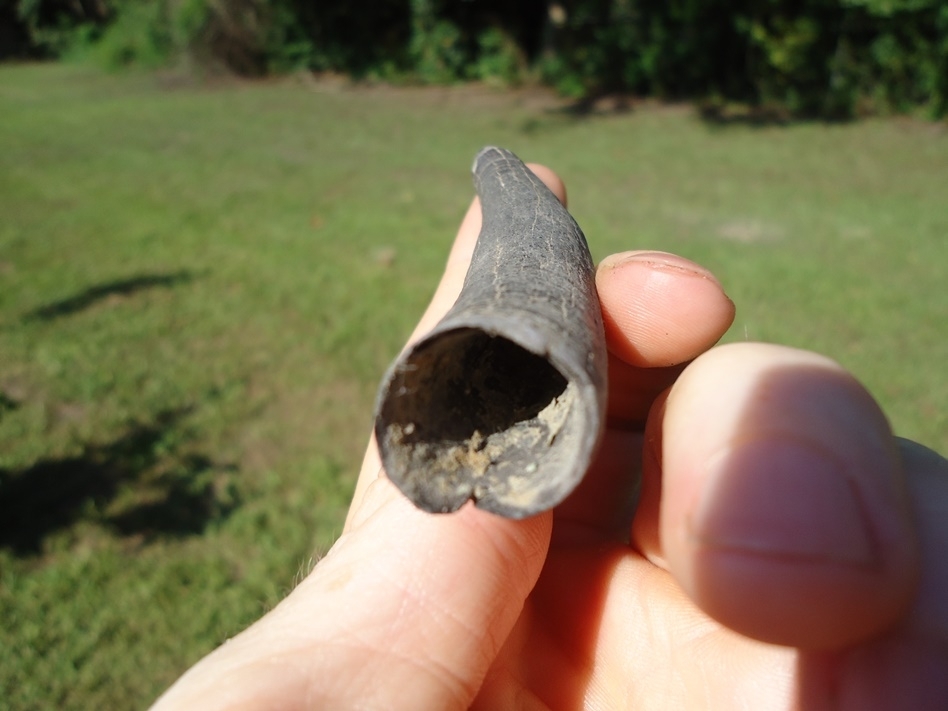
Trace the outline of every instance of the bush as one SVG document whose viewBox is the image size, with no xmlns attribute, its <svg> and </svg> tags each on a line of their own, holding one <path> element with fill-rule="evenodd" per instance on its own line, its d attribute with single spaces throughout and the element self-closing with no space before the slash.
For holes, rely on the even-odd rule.
<svg viewBox="0 0 948 711">
<path fill-rule="evenodd" d="M 481 33 L 478 39 L 477 60 L 473 63 L 471 77 L 503 86 L 513 85 L 519 82 L 525 71 L 525 59 L 522 51 L 508 34 L 497 28 L 489 28 Z"/>
<path fill-rule="evenodd" d="M 13 21 L 4 33 L 11 43 L 0 48 L 0 57 L 58 57 L 70 49 L 79 37 L 97 39 L 94 30 L 102 26 L 111 16 L 111 7 L 108 3 L 90 2 L 79 0 L 0 0 L 0 19 L 9 19 Z"/>
<path fill-rule="evenodd" d="M 579 98 L 617 91 L 660 97 L 736 101 L 775 107 L 797 115 L 848 117 L 864 111 L 907 111 L 923 105 L 940 117 L 948 111 L 948 0 L 553 0 L 528 0 L 515 4 L 500 0 L 384 0 L 359 4 L 330 0 L 315 3 L 295 0 L 0 0 L 0 17 L 14 15 L 18 25 L 6 34 L 4 54 L 60 55 L 73 45 L 91 45 L 109 66 L 133 64 L 152 66 L 186 55 L 200 63 L 247 75 L 304 68 L 345 72 L 357 77 L 407 78 L 427 83 L 446 83 L 473 78 L 503 84 L 514 84 L 533 69 L 564 93 Z"/>
<path fill-rule="evenodd" d="M 79 44 L 90 44 L 93 55 L 109 68 L 118 68 L 133 65 L 148 67 L 157 67 L 167 63 L 175 47 L 175 38 L 167 6 L 162 2 L 127 2 L 118 7 L 115 18 L 101 33 L 79 35 L 84 41 Z"/>
</svg>

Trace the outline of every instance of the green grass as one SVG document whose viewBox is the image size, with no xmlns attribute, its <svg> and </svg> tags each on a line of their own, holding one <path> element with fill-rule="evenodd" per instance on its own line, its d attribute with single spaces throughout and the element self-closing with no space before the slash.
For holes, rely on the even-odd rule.
<svg viewBox="0 0 948 711">
<path fill-rule="evenodd" d="M 293 80 L 200 87 L 153 75 L 108 76 L 69 66 L 0 66 L 0 621 L 0 698 L 9 709 L 143 707 L 190 664 L 276 603 L 338 533 L 367 432 L 376 382 L 428 299 L 472 190 L 467 169 L 478 147 L 495 142 L 557 169 L 569 185 L 571 206 L 597 257 L 630 247 L 677 251 L 716 270 L 739 309 L 729 340 L 773 340 L 826 352 L 854 371 L 886 407 L 899 433 L 948 450 L 948 338 L 948 287 L 948 137 L 943 127 L 906 120 L 878 120 L 850 125 L 713 126 L 683 108 L 647 108 L 627 114 L 579 118 L 545 109 L 535 95 L 450 90 L 343 89 Z"/>
</svg>

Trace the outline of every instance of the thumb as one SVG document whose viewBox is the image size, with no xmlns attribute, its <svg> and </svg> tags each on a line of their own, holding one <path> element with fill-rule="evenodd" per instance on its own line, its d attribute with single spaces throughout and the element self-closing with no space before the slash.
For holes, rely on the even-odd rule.
<svg viewBox="0 0 948 711">
<path fill-rule="evenodd" d="M 662 428 L 660 530 L 662 551 L 672 572 L 699 607 L 726 626 L 762 641 L 805 648 L 840 648 L 882 633 L 907 614 L 919 579 L 919 549 L 903 467 L 886 420 L 870 395 L 841 367 L 821 356 L 788 348 L 758 344 L 737 344 L 713 350 L 695 360 L 674 386 L 665 404 Z"/>
</svg>

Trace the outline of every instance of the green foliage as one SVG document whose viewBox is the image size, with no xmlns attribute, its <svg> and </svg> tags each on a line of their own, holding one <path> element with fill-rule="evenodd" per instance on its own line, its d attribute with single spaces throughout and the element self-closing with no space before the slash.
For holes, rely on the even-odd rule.
<svg viewBox="0 0 948 711">
<path fill-rule="evenodd" d="M 149 68 L 157 67 L 167 63 L 178 42 L 173 27 L 173 18 L 169 15 L 167 5 L 161 0 L 142 2 L 129 0 L 117 6 L 114 21 L 107 26 L 89 50 L 105 67 L 118 68 L 133 65 Z"/>
<path fill-rule="evenodd" d="M 283 72 L 299 70 L 319 65 L 319 51 L 316 41 L 308 33 L 290 3 L 286 2 L 275 2 L 270 5 L 264 43 L 268 69 L 274 72 Z"/>
<path fill-rule="evenodd" d="M 465 79 L 476 79 L 503 86 L 517 84 L 526 70 L 523 52 L 512 35 L 500 26 L 484 23 L 482 18 L 468 16 L 457 10 L 456 4 L 434 0 L 413 0 L 411 4 L 411 20 L 412 30 L 408 54 L 410 73 L 423 83 L 449 83 Z"/>
<path fill-rule="evenodd" d="M 524 62 L 522 58 L 522 52 L 510 36 L 498 28 L 492 27 L 481 33 L 478 39 L 477 59 L 473 66 L 472 77 L 489 82 L 507 86 L 517 84 L 524 72 Z"/>
<path fill-rule="evenodd" d="M 820 114 L 827 97 L 825 92 L 830 88 L 828 55 L 832 50 L 832 35 L 824 30 L 828 22 L 831 27 L 838 23 L 838 18 L 825 16 L 818 0 L 809 14 L 778 11 L 767 16 L 745 17 L 739 24 L 746 41 L 754 72 L 751 76 L 754 88 L 754 100 L 767 104 L 781 104 L 792 114 Z M 848 105 L 839 109 L 841 113 L 849 113 Z"/>
<path fill-rule="evenodd" d="M 281 29 L 271 32 L 272 41 L 267 46 L 268 55 L 275 65 L 291 63 L 298 68 L 305 67 L 319 71 L 327 70 L 349 73 L 357 77 L 376 76 L 391 78 L 406 71 L 409 65 L 408 55 L 412 34 L 411 16 L 407 0 L 377 0 L 368 5 L 337 2 L 308 2 L 304 0 L 280 0 L 271 4 L 271 17 Z M 281 36 L 288 37 L 291 45 L 289 54 L 279 41 Z"/>
<path fill-rule="evenodd" d="M 436 13 L 433 0 L 412 0 L 412 31 L 409 49 L 409 55 L 414 70 L 424 83 L 448 83 L 461 78 L 468 59 L 463 44 L 463 35 L 457 26 L 451 21 L 439 18 Z"/>
<path fill-rule="evenodd" d="M 61 55 L 71 49 L 78 39 L 96 39 L 96 30 L 108 20 L 111 14 L 111 4 L 107 2 L 98 3 L 74 2 L 67 0 L 1 0 L 0 9 L 6 11 L 1 14 L 16 22 L 25 38 L 25 46 L 19 49 L 23 53 L 44 57 Z M 0 47 L 0 57 L 7 53 Z"/>
<path fill-rule="evenodd" d="M 544 81 L 555 88 L 562 96 L 576 100 L 581 99 L 589 92 L 581 74 L 572 70 L 572 66 L 559 55 L 551 54 L 541 59 L 540 72 Z"/>
</svg>

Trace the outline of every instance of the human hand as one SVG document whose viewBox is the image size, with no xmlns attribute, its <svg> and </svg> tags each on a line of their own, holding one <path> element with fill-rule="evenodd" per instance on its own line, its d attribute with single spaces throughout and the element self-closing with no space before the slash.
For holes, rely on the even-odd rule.
<svg viewBox="0 0 948 711">
<path fill-rule="evenodd" d="M 556 509 L 523 521 L 506 520 L 469 506 L 444 517 L 418 511 L 388 482 L 370 442 L 343 535 L 308 577 L 274 611 L 196 665 L 159 700 L 155 708 L 603 709 L 942 709 L 948 696 L 948 486 L 948 462 L 917 444 L 893 438 L 884 417 L 866 391 L 836 364 L 815 354 L 765 344 L 737 344 L 709 350 L 733 319 L 733 307 L 712 275 L 687 260 L 667 254 L 632 252 L 607 258 L 596 274 L 610 351 L 609 426 L 597 459 L 577 491 Z M 476 199 L 461 228 L 437 293 L 412 338 L 420 337 L 438 321 L 457 297 L 481 223 Z M 531 167 L 564 200 L 559 178 L 540 166 Z M 642 491 L 633 520 L 635 473 L 642 470 Z"/>
</svg>

